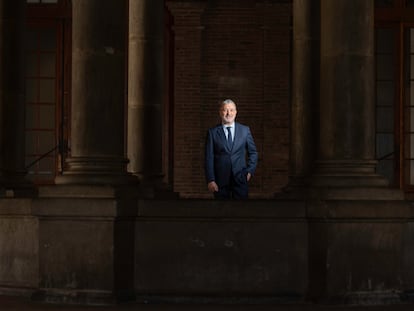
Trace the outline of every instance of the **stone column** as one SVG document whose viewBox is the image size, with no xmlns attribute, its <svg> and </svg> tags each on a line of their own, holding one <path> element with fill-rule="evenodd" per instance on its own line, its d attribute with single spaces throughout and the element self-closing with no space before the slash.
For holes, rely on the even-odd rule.
<svg viewBox="0 0 414 311">
<path fill-rule="evenodd" d="M 311 0 L 295 0 L 293 3 L 293 39 L 292 86 L 291 130 L 290 181 L 286 190 L 304 186 L 307 178 L 311 175 L 315 159 L 316 127 L 316 111 L 315 107 L 318 102 L 319 75 L 319 1 Z"/>
<path fill-rule="evenodd" d="M 120 0 L 74 0 L 72 3 L 73 17 L 72 48 L 72 95 L 71 118 L 71 140 L 70 145 L 71 155 L 67 160 L 67 170 L 55 181 L 60 184 L 121 184 L 133 181 L 132 177 L 128 175 L 126 170 L 127 160 L 124 156 L 124 129 L 125 99 L 125 75 L 127 15 L 127 0 Z"/>
<path fill-rule="evenodd" d="M 23 38 L 25 23 L 25 0 L 10 1 L 0 0 L 0 188 L 3 189 L 1 195 L 6 189 L 8 195 L 24 195 L 32 193 L 33 188 L 30 182 L 25 179 L 25 134 L 24 130 L 25 126 L 24 111 L 25 107 L 24 72 L 24 42 Z"/>
<path fill-rule="evenodd" d="M 128 171 L 138 177 L 144 185 L 159 187 L 162 181 L 162 105 L 163 101 L 164 43 L 164 0 L 129 0 L 129 35 L 128 84 L 128 141 L 127 153 L 130 161 Z"/>
<path fill-rule="evenodd" d="M 308 230 L 308 290 L 307 299 L 316 302 L 351 303 L 398 301 L 401 296 L 398 291 L 400 285 L 399 264 L 386 264 L 394 261 L 399 262 L 402 227 L 396 219 L 408 217 L 410 211 L 400 190 L 388 188 L 386 179 L 376 174 L 375 143 L 374 15 L 374 0 L 320 0 L 321 9 L 320 44 L 320 90 L 318 154 L 306 207 Z M 382 238 L 388 242 L 377 242 L 378 232 Z M 372 271 L 381 271 L 376 277 L 372 277 Z"/>
<path fill-rule="evenodd" d="M 376 162 L 374 158 L 375 148 L 374 63 L 374 1 L 346 0 L 321 0 L 321 35 L 320 56 L 321 60 L 320 71 L 320 111 L 319 116 L 320 130 L 317 167 L 313 182 L 316 185 L 333 187 L 338 186 L 383 186 L 387 184 L 386 179 L 375 174 Z"/>
</svg>

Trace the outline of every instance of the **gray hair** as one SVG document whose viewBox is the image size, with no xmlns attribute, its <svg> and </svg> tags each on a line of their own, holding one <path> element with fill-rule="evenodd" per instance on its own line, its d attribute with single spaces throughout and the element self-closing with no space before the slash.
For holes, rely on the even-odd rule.
<svg viewBox="0 0 414 311">
<path fill-rule="evenodd" d="M 234 104 L 235 105 L 234 101 L 230 99 L 226 99 L 222 102 L 223 106 L 225 104 Z"/>
<path fill-rule="evenodd" d="M 227 104 L 234 104 L 232 105 L 236 106 L 235 102 L 233 100 L 229 99 L 226 99 L 222 101 L 219 106 L 220 108 Z"/>
</svg>

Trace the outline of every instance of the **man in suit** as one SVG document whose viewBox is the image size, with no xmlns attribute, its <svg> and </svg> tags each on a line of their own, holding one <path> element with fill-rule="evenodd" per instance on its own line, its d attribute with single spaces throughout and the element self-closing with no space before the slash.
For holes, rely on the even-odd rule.
<svg viewBox="0 0 414 311">
<path fill-rule="evenodd" d="M 248 183 L 255 171 L 257 165 L 258 155 L 252 135 L 248 126 L 235 122 L 237 111 L 236 105 L 231 99 L 226 99 L 220 104 L 219 113 L 221 120 L 221 124 L 209 129 L 206 137 L 205 154 L 205 172 L 208 190 L 213 193 L 216 199 L 248 199 Z"/>
</svg>

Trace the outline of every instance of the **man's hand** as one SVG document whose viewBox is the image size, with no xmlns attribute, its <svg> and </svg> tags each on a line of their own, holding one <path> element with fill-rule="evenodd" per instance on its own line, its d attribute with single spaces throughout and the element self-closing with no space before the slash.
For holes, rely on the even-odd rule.
<svg viewBox="0 0 414 311">
<path fill-rule="evenodd" d="M 216 192 L 218 192 L 218 187 L 216 183 L 214 182 L 216 181 L 213 181 L 209 182 L 207 186 L 208 186 L 208 190 L 213 193 Z"/>
<path fill-rule="evenodd" d="M 248 182 L 251 178 L 251 173 L 247 173 L 247 180 Z"/>
</svg>

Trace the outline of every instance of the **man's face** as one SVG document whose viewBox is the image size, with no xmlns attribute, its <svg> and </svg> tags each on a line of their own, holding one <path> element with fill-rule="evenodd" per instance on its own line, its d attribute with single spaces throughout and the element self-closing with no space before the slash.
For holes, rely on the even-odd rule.
<svg viewBox="0 0 414 311">
<path fill-rule="evenodd" d="M 230 104 L 226 104 L 222 105 L 220 110 L 219 113 L 223 124 L 229 124 L 233 123 L 236 117 L 237 111 L 236 106 L 232 103 L 228 103 Z"/>
</svg>

